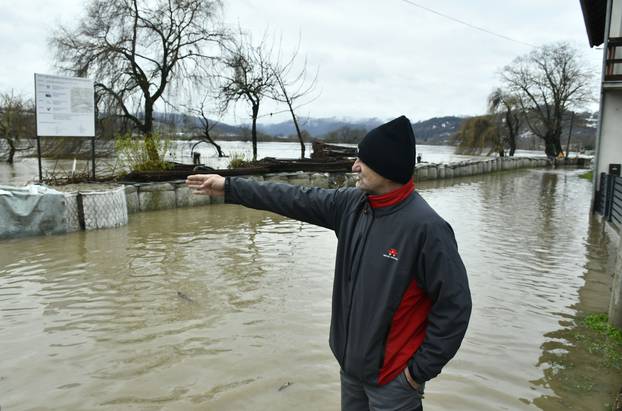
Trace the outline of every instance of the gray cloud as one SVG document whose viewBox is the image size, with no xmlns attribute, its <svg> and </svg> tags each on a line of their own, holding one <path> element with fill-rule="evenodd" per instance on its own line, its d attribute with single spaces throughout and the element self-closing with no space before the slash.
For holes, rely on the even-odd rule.
<svg viewBox="0 0 622 411">
<path fill-rule="evenodd" d="M 447 20 L 398 0 L 384 1 L 361 0 L 323 1 L 299 0 L 242 0 L 225 3 L 224 15 L 227 22 L 252 32 L 255 39 L 259 39 L 266 31 L 276 38 L 282 37 L 283 49 L 292 51 L 301 38 L 300 54 L 307 57 L 311 69 L 319 68 L 320 97 L 302 109 L 303 113 L 316 117 L 336 116 L 389 118 L 404 112 L 415 120 L 450 114 L 477 114 L 484 111 L 486 95 L 498 84 L 498 71 L 515 57 L 529 51 L 528 47 L 486 34 Z M 569 41 L 580 49 L 585 60 L 598 75 L 602 52 L 588 49 L 579 3 L 562 0 L 510 0 L 503 2 L 489 0 L 457 1 L 416 0 L 421 4 L 477 25 L 532 44 L 541 44 L 554 41 Z M 0 90 L 14 89 L 25 94 L 32 94 L 33 72 L 54 72 L 47 40 L 53 28 L 60 22 L 76 22 L 84 3 L 77 0 L 59 0 L 55 2 L 24 0 L 17 3 L 0 0 L 0 52 L 4 57 L 0 66 Z M 247 115 L 244 105 L 239 105 L 236 113 L 231 113 L 225 120 L 244 121 Z M 283 108 L 266 103 L 263 114 Z M 273 116 L 273 121 L 286 120 L 287 114 Z"/>
</svg>

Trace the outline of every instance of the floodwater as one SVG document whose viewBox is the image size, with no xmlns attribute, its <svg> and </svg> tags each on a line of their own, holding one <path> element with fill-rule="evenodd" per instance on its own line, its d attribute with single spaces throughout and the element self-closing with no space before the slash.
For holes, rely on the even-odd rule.
<svg viewBox="0 0 622 411">
<path fill-rule="evenodd" d="M 4 410 L 334 410 L 339 408 L 339 368 L 328 347 L 331 291 L 336 238 L 330 231 L 267 213 L 226 204 L 131 215 L 128 227 L 0 242 L 0 407 Z M 524 170 L 476 177 L 425 183 L 417 190 L 454 228 L 470 279 L 474 305 L 472 320 L 461 350 L 440 376 L 426 386 L 425 410 L 604 410 L 622 384 L 622 370 L 595 366 L 594 358 L 558 333 L 573 328 L 578 315 L 607 311 L 610 281 L 606 251 L 610 246 L 602 235 L 602 226 L 589 216 L 591 183 L 578 178 L 579 170 Z M 577 388 L 573 380 L 590 381 Z"/>
</svg>

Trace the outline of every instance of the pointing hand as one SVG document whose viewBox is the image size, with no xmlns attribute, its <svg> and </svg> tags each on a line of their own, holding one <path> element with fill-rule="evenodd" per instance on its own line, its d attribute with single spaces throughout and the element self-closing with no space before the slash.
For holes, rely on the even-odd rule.
<svg viewBox="0 0 622 411">
<path fill-rule="evenodd" d="M 225 178 L 219 175 L 213 174 L 195 174 L 187 177 L 186 181 L 186 185 L 192 190 L 194 194 L 216 196 L 224 196 L 224 192 Z"/>
</svg>

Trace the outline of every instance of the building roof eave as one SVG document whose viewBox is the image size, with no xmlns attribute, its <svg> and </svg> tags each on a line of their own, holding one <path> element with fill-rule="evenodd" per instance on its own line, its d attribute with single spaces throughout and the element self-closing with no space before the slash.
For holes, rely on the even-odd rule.
<svg viewBox="0 0 622 411">
<path fill-rule="evenodd" d="M 588 37 L 590 47 L 599 46 L 604 43 L 604 39 L 606 20 L 607 0 L 580 0 L 581 7 Z"/>
</svg>

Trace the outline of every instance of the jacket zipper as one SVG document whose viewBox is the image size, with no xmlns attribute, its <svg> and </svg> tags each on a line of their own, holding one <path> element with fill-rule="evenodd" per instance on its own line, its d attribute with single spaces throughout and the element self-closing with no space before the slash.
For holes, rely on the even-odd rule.
<svg viewBox="0 0 622 411">
<path fill-rule="evenodd" d="M 350 293 L 349 305 L 347 317 L 346 322 L 346 331 L 344 349 L 343 367 L 345 372 L 346 367 L 347 349 L 349 338 L 349 330 L 351 314 L 353 302 L 353 298 L 355 289 L 357 282 L 359 276 L 358 273 L 363 257 L 370 229 L 373 224 L 374 218 L 372 212 L 371 219 L 369 225 L 365 231 L 363 242 L 361 246 L 361 250 L 360 257 L 358 260 L 355 272 L 356 274 Z M 363 213 L 366 214 L 368 213 L 368 206 L 366 203 Z"/>
</svg>

